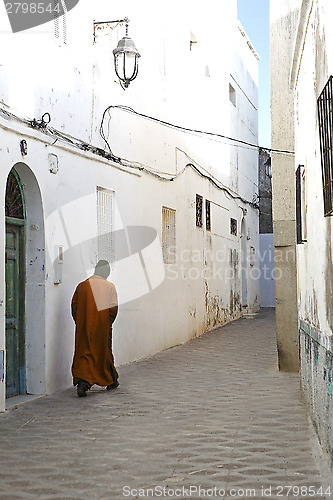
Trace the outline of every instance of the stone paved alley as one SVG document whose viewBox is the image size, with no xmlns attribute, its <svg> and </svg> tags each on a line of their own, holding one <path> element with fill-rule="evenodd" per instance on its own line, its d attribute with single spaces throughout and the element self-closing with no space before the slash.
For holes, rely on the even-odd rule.
<svg viewBox="0 0 333 500">
<path fill-rule="evenodd" d="M 222 498 L 224 489 L 226 498 L 329 498 L 327 472 L 321 461 L 317 445 L 303 405 L 300 399 L 298 376 L 278 372 L 274 325 L 274 310 L 263 310 L 256 319 L 241 319 L 194 340 L 161 353 L 149 359 L 119 368 L 121 386 L 112 393 L 99 388 L 92 389 L 86 398 L 78 398 L 74 388 L 19 406 L 0 415 L 1 454 L 0 459 L 0 499 L 96 499 L 151 498 L 154 492 L 156 498 Z"/>
</svg>

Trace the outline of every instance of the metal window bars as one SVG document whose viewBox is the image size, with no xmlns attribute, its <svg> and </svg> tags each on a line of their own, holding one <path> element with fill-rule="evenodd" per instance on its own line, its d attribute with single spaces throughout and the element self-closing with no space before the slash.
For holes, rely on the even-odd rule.
<svg viewBox="0 0 333 500">
<path fill-rule="evenodd" d="M 25 219 L 25 210 L 23 194 L 22 187 L 18 176 L 14 170 L 12 170 L 9 175 L 7 181 L 6 189 L 5 206 L 5 213 L 6 217 L 10 217 L 20 219 Z"/>
<path fill-rule="evenodd" d="M 209 200 L 207 200 L 205 201 L 206 215 L 206 230 L 209 231 L 211 230 L 211 204 Z"/>
<path fill-rule="evenodd" d="M 233 218 L 230 218 L 230 234 L 236 236 L 237 236 L 237 220 Z"/>
<path fill-rule="evenodd" d="M 320 142 L 321 156 L 324 204 L 324 216 L 333 215 L 333 158 L 332 143 L 333 123 L 332 108 L 333 110 L 332 100 L 333 102 L 332 85 L 333 78 L 331 75 L 328 81 L 319 97 L 317 101 Z"/>
<path fill-rule="evenodd" d="M 203 224 L 203 200 L 202 196 L 198 195 L 196 195 L 196 226 L 202 228 Z"/>
<path fill-rule="evenodd" d="M 297 244 L 303 243 L 302 242 L 302 216 L 301 195 L 301 165 L 299 165 L 296 171 L 296 228 Z"/>
</svg>

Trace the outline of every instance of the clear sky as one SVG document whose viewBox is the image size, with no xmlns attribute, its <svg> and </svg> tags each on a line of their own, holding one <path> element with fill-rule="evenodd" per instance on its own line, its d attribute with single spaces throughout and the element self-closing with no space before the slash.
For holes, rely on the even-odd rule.
<svg viewBox="0 0 333 500">
<path fill-rule="evenodd" d="M 238 17 L 260 58 L 259 65 L 259 145 L 265 147 L 270 147 L 271 142 L 270 137 L 270 77 L 269 73 L 270 65 L 269 24 L 269 0 L 237 0 L 238 13 Z"/>
</svg>

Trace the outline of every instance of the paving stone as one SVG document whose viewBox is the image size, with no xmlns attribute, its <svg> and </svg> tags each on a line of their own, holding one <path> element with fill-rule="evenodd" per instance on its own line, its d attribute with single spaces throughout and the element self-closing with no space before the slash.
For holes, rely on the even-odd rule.
<svg viewBox="0 0 333 500">
<path fill-rule="evenodd" d="M 325 492 L 328 487 L 327 471 L 322 462 L 313 438 L 313 431 L 300 396 L 298 375 L 278 372 L 277 365 L 274 310 L 262 310 L 258 317 L 236 321 L 185 344 L 163 352 L 143 361 L 119 368 L 121 386 L 113 392 L 94 386 L 86 398 L 78 398 L 74 388 L 19 406 L 0 415 L 0 499 L 30 499 L 95 500 L 130 498 L 141 498 L 140 489 L 166 488 L 167 498 L 180 498 L 179 494 L 171 496 L 171 492 L 185 491 L 181 498 L 204 498 L 203 491 L 225 491 L 229 499 L 232 488 L 236 494 L 231 498 L 287 498 L 284 494 L 278 496 L 279 487 L 315 487 L 315 494 L 291 494 L 288 498 L 330 498 Z M 123 496 L 124 486 L 137 491 L 135 496 Z M 271 495 L 263 495 L 263 489 L 271 489 Z M 193 488 L 191 497 L 184 493 Z M 253 494 L 245 496 L 246 490 Z"/>
</svg>

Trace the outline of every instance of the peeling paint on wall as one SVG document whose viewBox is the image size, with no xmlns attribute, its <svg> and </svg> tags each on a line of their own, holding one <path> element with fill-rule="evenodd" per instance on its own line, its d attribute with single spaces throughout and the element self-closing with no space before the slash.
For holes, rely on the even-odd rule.
<svg viewBox="0 0 333 500">
<path fill-rule="evenodd" d="M 333 372 L 332 368 L 328 368 L 327 365 L 324 369 L 324 380 L 326 380 L 327 384 L 327 394 L 331 397 L 333 398 Z"/>
<path fill-rule="evenodd" d="M 311 336 L 312 328 L 302 320 L 300 332 L 300 350 L 301 366 L 300 375 L 302 392 L 309 411 L 310 416 L 322 447 L 327 457 L 331 468 L 333 469 L 333 438 L 331 426 L 331 420 L 333 409 L 333 353 L 318 342 Z"/>
<path fill-rule="evenodd" d="M 242 308 L 239 290 L 237 290 L 237 285 L 231 282 L 229 297 L 228 301 L 224 302 L 218 294 L 212 295 L 207 281 L 205 281 L 205 297 L 206 319 L 206 328 L 209 330 L 223 325 L 229 321 L 239 318 L 242 314 Z M 236 262 L 235 266 L 236 270 L 238 266 Z"/>
<path fill-rule="evenodd" d="M 326 311 L 327 321 L 329 325 L 333 325 L 333 309 L 332 305 L 333 289 L 333 272 L 332 249 L 332 242 L 331 238 L 332 230 L 332 221 L 330 217 L 326 217 L 326 254 L 327 254 L 326 261 L 325 283 L 326 293 Z"/>
</svg>

